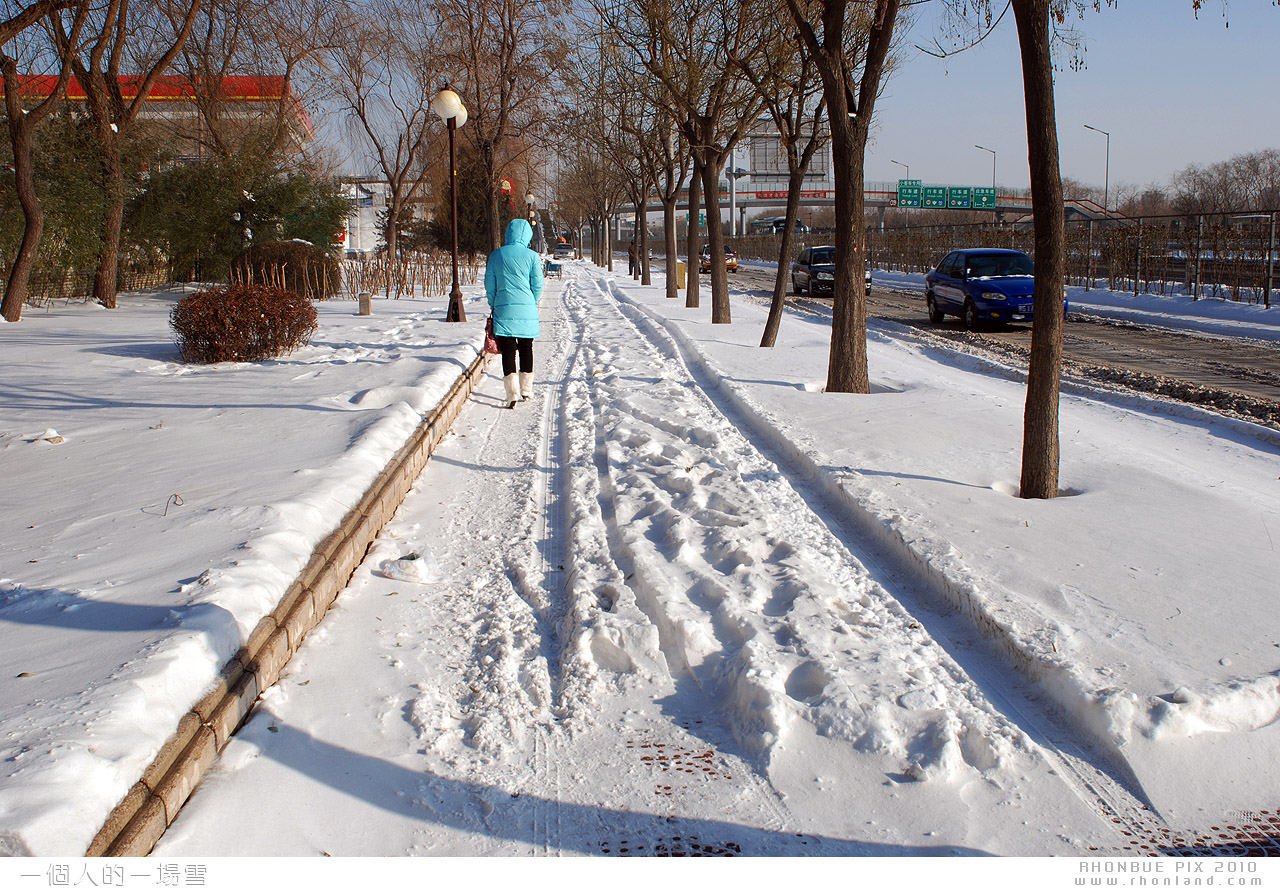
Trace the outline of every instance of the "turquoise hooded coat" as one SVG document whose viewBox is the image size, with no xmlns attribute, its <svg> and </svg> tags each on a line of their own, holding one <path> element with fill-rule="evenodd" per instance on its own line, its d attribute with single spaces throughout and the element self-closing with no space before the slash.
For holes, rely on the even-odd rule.
<svg viewBox="0 0 1280 890">
<path fill-rule="evenodd" d="M 486 296 L 492 312 L 494 335 L 534 339 L 539 335 L 538 304 L 543 290 L 544 278 L 540 255 L 529 248 L 533 232 L 529 222 L 521 218 L 511 220 L 506 230 L 504 246 L 493 252 L 488 259 L 484 278 Z"/>
</svg>

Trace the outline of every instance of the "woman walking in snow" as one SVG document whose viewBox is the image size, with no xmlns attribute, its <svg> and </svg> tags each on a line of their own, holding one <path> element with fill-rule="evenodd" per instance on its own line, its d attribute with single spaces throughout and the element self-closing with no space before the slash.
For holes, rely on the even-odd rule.
<svg viewBox="0 0 1280 890">
<path fill-rule="evenodd" d="M 533 365 L 533 340 L 539 335 L 538 306 L 544 283 L 541 257 L 529 247 L 533 235 L 531 225 L 521 217 L 511 220 L 506 230 L 504 246 L 489 255 L 485 273 L 485 290 L 493 320 L 493 330 L 501 355 L 507 407 L 513 409 L 518 401 L 532 396 Z M 519 377 L 517 381 L 517 354 L 519 358 Z"/>
</svg>

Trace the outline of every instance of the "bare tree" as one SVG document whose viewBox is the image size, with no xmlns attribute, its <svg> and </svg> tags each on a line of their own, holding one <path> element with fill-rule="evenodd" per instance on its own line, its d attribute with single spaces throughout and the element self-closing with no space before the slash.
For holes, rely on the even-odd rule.
<svg viewBox="0 0 1280 890">
<path fill-rule="evenodd" d="M 106 205 L 101 234 L 101 251 L 94 279 L 93 298 L 105 308 L 115 308 L 125 189 L 125 178 L 122 160 L 125 140 L 131 136 L 141 110 L 162 73 L 168 69 L 190 35 L 203 0 L 169 0 L 135 5 L 132 0 L 108 0 L 90 16 L 86 55 L 67 34 L 62 19 L 51 19 L 59 49 L 70 54 L 73 69 L 86 97 L 86 105 L 98 149 L 101 180 Z M 122 77 L 121 72 L 130 68 L 137 73 Z"/>
<path fill-rule="evenodd" d="M 81 0 L 41 0 L 24 4 L 20 3 L 14 4 L 11 0 L 7 0 L 1 8 L 8 17 L 0 20 L 0 47 L 6 45 L 20 33 L 38 22 L 47 15 L 74 6 L 82 5 Z"/>
<path fill-rule="evenodd" d="M 57 53 L 51 62 L 59 71 L 57 82 L 53 89 L 37 98 L 34 105 L 27 107 L 23 100 L 23 77 L 19 71 L 18 52 L 13 55 L 0 49 L 0 70 L 5 82 L 4 96 L 7 126 L 13 155 L 16 194 L 24 216 L 23 235 L 7 281 L 0 313 L 9 323 L 19 321 L 44 228 L 44 214 L 35 186 L 32 156 L 33 133 L 39 123 L 46 119 L 62 99 L 72 74 L 67 53 Z M 71 3 L 37 3 L 0 25 L 0 47 L 14 40 L 21 32 L 21 23 L 34 24 L 40 15 L 62 16 Z M 88 3 L 75 7 L 70 29 L 69 46 L 75 46 L 88 13 Z M 32 48 L 33 55 L 38 59 L 42 53 Z"/>
<path fill-rule="evenodd" d="M 1056 0 L 1012 0 L 1022 59 L 1034 225 L 1035 274 L 1033 335 L 1024 418 L 1024 437 L 1020 493 L 1023 498 L 1051 498 L 1057 495 L 1059 458 L 1058 414 L 1064 318 L 1065 252 L 1065 218 L 1059 160 L 1053 83 L 1052 34 L 1050 28 L 1051 5 Z"/>
<path fill-rule="evenodd" d="M 1050 499 L 1058 494 L 1059 460 L 1058 414 L 1063 330 L 1065 218 L 1057 139 L 1053 77 L 1055 42 L 1070 49 L 1073 69 L 1082 63 L 1083 43 L 1077 31 L 1064 25 L 1072 14 L 1080 19 L 1089 8 L 1099 12 L 1103 0 L 1010 0 L 1017 25 L 1023 72 L 1035 233 L 1036 279 L 1032 346 L 1024 421 L 1024 436 L 1020 496 L 1024 498 Z M 947 0 L 960 18 L 978 14 L 990 28 L 993 10 L 989 0 Z M 1196 14 L 1203 5 L 1203 0 L 1190 0 Z"/>
<path fill-rule="evenodd" d="M 683 176 L 685 151 L 675 152 L 680 144 L 669 107 L 662 99 L 662 85 L 656 82 L 619 41 L 607 40 L 601 32 L 602 44 L 578 55 L 572 88 L 587 99 L 583 118 L 590 141 L 608 155 L 632 205 L 638 253 L 638 273 L 643 284 L 651 284 L 647 217 L 649 196 L 656 193 L 663 208 L 667 259 L 667 294 L 673 297 L 678 294 L 674 263 L 676 251 L 674 218 Z"/>
<path fill-rule="evenodd" d="M 725 239 L 720 223 L 719 178 L 736 145 L 754 122 L 762 103 L 731 58 L 752 59 L 758 51 L 759 37 L 737 3 L 727 0 L 663 0 L 619 8 L 596 5 L 603 20 L 663 88 L 691 152 L 693 176 L 689 200 L 690 219 L 688 254 L 691 265 L 698 254 L 698 198 L 706 199 L 712 292 L 712 323 L 731 323 L 727 273 L 723 260 Z M 698 306 L 698 278 L 691 268 L 686 306 Z"/>
<path fill-rule="evenodd" d="M 1180 212 L 1197 213 L 1270 209 L 1280 205 L 1280 151 L 1269 149 L 1235 156 L 1227 160 L 1204 166 L 1192 164 L 1174 174 L 1175 204 Z"/>
<path fill-rule="evenodd" d="M 829 392 L 870 393 L 866 351 L 866 331 L 864 193 L 865 150 L 877 98 L 888 59 L 900 5 L 899 0 L 870 0 L 862 4 L 848 0 L 817 0 L 811 5 L 801 0 L 786 0 L 794 23 L 820 75 L 831 129 L 836 217 L 832 337 L 826 388 Z M 865 34 L 865 40 L 847 40 L 851 24 L 855 33 Z"/>
<path fill-rule="evenodd" d="M 389 192 L 386 237 L 389 258 L 398 261 L 398 229 L 404 213 L 426 183 L 429 136 L 434 118 L 430 109 L 440 68 L 437 57 L 433 56 L 434 34 L 426 0 L 377 0 L 371 6 L 352 13 L 343 24 L 343 40 L 329 52 L 335 72 L 335 89 L 355 128 L 361 132 L 375 164 L 385 178 Z"/>
<path fill-rule="evenodd" d="M 445 59 L 468 109 L 469 121 L 460 133 L 475 146 L 484 172 L 486 220 L 491 250 L 501 246 L 499 212 L 501 170 L 519 165 L 525 153 L 539 147 L 559 109 L 554 88 L 556 77 L 566 55 L 565 16 L 568 10 L 568 0 L 438 0 L 437 7 L 441 16 L 439 35 L 447 47 Z"/>
<path fill-rule="evenodd" d="M 303 147 L 298 132 L 303 114 L 297 87 L 300 68 L 318 68 L 316 56 L 339 43 L 336 13 L 326 0 L 219 0 L 204 7 L 173 68 L 191 85 L 192 100 L 201 120 L 195 136 L 199 152 L 222 158 L 236 157 L 249 169 L 264 169 L 289 152 L 300 155 Z M 246 102 L 230 103 L 227 86 L 237 74 L 266 78 L 267 87 L 252 109 Z"/>
<path fill-rule="evenodd" d="M 678 298 L 678 281 L 675 272 L 678 261 L 678 242 L 676 228 L 676 216 L 679 197 L 685 181 L 689 153 L 682 134 L 676 125 L 673 116 L 665 108 L 660 111 L 653 134 L 658 174 L 654 182 L 659 201 L 663 209 L 663 223 L 666 278 L 665 289 L 667 298 Z"/>
<path fill-rule="evenodd" d="M 807 46 L 794 32 L 784 3 L 753 5 L 749 10 L 753 18 L 752 25 L 761 35 L 761 51 L 753 63 L 736 56 L 732 59 L 756 90 L 778 133 L 780 153 L 787 163 L 788 186 L 784 228 L 780 244 L 773 296 L 760 345 L 768 348 L 775 345 L 785 303 L 789 264 L 803 182 L 816 151 L 826 143 L 824 122 L 825 100 L 822 94 L 822 83 L 817 74 Z"/>
</svg>

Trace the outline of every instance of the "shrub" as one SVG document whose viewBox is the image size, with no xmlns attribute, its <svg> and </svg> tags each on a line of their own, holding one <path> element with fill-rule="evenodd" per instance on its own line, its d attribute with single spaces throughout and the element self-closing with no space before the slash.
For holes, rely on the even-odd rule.
<svg viewBox="0 0 1280 890">
<path fill-rule="evenodd" d="M 265 285 L 233 285 L 201 291 L 183 299 L 172 309 L 170 320 L 182 358 L 185 362 L 206 363 L 229 361 L 258 361 L 283 355 L 308 343 L 317 326 L 317 311 L 309 299 L 295 292 Z"/>
<path fill-rule="evenodd" d="M 232 263 L 230 277 L 233 284 L 263 284 L 293 291 L 311 299 L 325 299 L 341 295 L 341 266 L 337 258 L 326 250 L 301 240 L 266 242 L 252 246 L 236 257 Z"/>
</svg>

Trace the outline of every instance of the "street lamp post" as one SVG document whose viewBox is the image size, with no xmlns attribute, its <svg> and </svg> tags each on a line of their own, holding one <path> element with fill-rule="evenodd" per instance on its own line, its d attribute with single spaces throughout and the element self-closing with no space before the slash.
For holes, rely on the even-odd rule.
<svg viewBox="0 0 1280 890">
<path fill-rule="evenodd" d="M 533 234 L 533 241 L 531 245 L 536 251 L 541 252 L 540 245 L 540 240 L 538 236 L 538 227 L 537 216 L 535 208 L 536 197 L 532 191 L 528 191 L 525 196 L 528 218 Z"/>
<path fill-rule="evenodd" d="M 993 157 L 992 164 L 993 162 L 992 183 L 992 188 L 995 189 L 996 185 L 996 151 L 976 144 L 975 144 L 975 148 L 991 153 Z"/>
<path fill-rule="evenodd" d="M 1106 165 L 1104 175 L 1104 215 L 1109 214 L 1109 148 L 1110 136 L 1109 132 L 1089 125 L 1085 124 L 1085 128 L 1101 133 L 1106 137 Z"/>
<path fill-rule="evenodd" d="M 905 171 L 904 179 L 910 180 L 909 165 L 891 159 L 890 163 L 903 167 Z"/>
<path fill-rule="evenodd" d="M 734 165 L 731 158 L 731 162 L 726 170 L 726 174 L 730 182 L 730 236 L 732 237 L 740 233 L 737 229 L 736 182 L 739 177 L 748 175 L 748 171 Z"/>
<path fill-rule="evenodd" d="M 455 131 L 467 121 L 467 110 L 459 95 L 446 85 L 431 103 L 432 110 L 446 123 L 449 140 L 449 165 L 450 169 L 452 286 L 449 305 L 446 317 L 446 322 L 466 322 L 466 316 L 459 283 L 458 264 L 457 176 L 455 154 Z"/>
<path fill-rule="evenodd" d="M 996 188 L 996 161 L 997 155 L 996 151 L 980 145 L 975 144 L 975 148 L 992 153 L 992 181 L 993 203 L 995 199 L 994 193 Z M 999 216 L 999 211 L 993 208 L 994 217 L 998 223 Z"/>
</svg>

